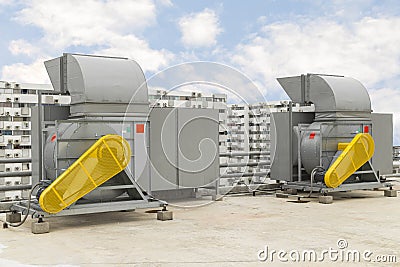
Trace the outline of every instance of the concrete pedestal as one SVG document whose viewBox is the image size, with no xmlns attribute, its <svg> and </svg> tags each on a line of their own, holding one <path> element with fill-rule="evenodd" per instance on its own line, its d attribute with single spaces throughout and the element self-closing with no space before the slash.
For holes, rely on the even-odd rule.
<svg viewBox="0 0 400 267">
<path fill-rule="evenodd" d="M 172 211 L 158 211 L 157 214 L 157 220 L 165 221 L 167 220 L 171 220 L 173 219 L 173 215 Z"/>
<path fill-rule="evenodd" d="M 31 225 L 31 232 L 34 234 L 39 234 L 48 233 L 50 229 L 49 224 L 49 222 L 45 222 L 41 221 L 43 222 L 32 222 Z"/>
<path fill-rule="evenodd" d="M 6 221 L 9 223 L 17 223 L 21 222 L 21 213 L 7 213 L 6 216 Z"/>
<path fill-rule="evenodd" d="M 319 203 L 326 204 L 332 204 L 333 202 L 333 196 L 319 196 L 318 201 L 319 199 Z"/>
<path fill-rule="evenodd" d="M 397 197 L 397 190 L 385 190 L 384 192 L 384 196 L 387 197 Z"/>
</svg>

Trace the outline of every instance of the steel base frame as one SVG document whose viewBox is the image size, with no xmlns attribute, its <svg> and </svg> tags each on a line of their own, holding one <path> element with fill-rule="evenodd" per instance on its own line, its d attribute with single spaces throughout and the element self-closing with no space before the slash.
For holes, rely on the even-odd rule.
<svg viewBox="0 0 400 267">
<path fill-rule="evenodd" d="M 371 190 L 375 189 L 391 187 L 392 184 L 385 182 L 365 182 L 353 183 L 343 184 L 336 188 L 332 188 L 326 187 L 326 184 L 318 183 L 311 185 L 309 181 L 304 181 L 302 182 L 289 182 L 281 187 L 284 189 L 296 189 L 300 191 L 321 193 L 323 194 L 335 192 L 343 192 L 357 190 Z"/>
<path fill-rule="evenodd" d="M 125 200 L 109 202 L 94 203 L 76 204 L 70 207 L 65 209 L 58 213 L 54 214 L 50 214 L 43 211 L 40 207 L 37 200 L 31 204 L 29 212 L 32 216 L 32 218 L 55 217 L 63 216 L 76 215 L 88 214 L 108 212 L 119 211 L 131 210 L 152 208 L 167 207 L 168 203 L 160 200 L 146 199 L 148 200 Z M 26 215 L 27 209 L 27 203 L 20 202 L 10 207 L 10 210 L 20 212 Z"/>
</svg>

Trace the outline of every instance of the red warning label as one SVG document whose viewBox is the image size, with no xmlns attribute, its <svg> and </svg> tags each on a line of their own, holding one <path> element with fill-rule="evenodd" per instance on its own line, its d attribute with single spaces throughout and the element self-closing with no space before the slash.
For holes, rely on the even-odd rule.
<svg viewBox="0 0 400 267">
<path fill-rule="evenodd" d="M 136 133 L 144 133 L 144 124 L 136 124 Z"/>
</svg>

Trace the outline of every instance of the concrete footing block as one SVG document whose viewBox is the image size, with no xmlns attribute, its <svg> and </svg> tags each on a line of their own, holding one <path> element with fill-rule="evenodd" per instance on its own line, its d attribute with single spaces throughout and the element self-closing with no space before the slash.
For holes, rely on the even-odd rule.
<svg viewBox="0 0 400 267">
<path fill-rule="evenodd" d="M 397 197 L 397 190 L 385 190 L 384 192 L 384 196 L 387 197 Z"/>
<path fill-rule="evenodd" d="M 333 196 L 319 196 L 318 201 L 319 199 L 319 203 L 326 204 L 332 204 L 333 202 Z"/>
<path fill-rule="evenodd" d="M 17 213 L 7 213 L 6 216 L 6 221 L 9 223 L 17 223 L 21 222 L 21 213 L 15 212 Z"/>
<path fill-rule="evenodd" d="M 212 194 L 212 200 L 215 201 L 222 201 L 223 199 L 223 195 L 218 194 L 214 194 L 213 196 Z"/>
<path fill-rule="evenodd" d="M 171 211 L 158 211 L 157 214 L 157 220 L 165 221 L 168 220 L 173 220 L 173 212 Z"/>
<path fill-rule="evenodd" d="M 34 234 L 40 234 L 49 233 L 50 227 L 49 222 L 45 222 L 41 221 L 43 222 L 32 222 L 31 225 L 31 232 Z"/>
</svg>

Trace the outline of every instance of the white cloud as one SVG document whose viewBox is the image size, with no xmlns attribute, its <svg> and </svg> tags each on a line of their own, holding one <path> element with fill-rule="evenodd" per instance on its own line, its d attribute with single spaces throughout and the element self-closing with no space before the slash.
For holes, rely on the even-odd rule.
<svg viewBox="0 0 400 267">
<path fill-rule="evenodd" d="M 400 95 L 398 91 L 399 90 L 388 88 L 380 88 L 382 89 L 370 90 L 370 94 L 372 105 L 374 111 L 383 112 L 399 112 L 400 114 Z"/>
<path fill-rule="evenodd" d="M 2 72 L 2 79 L 10 82 L 29 83 L 50 83 L 45 67 L 43 62 L 49 58 L 42 57 L 37 59 L 32 63 L 30 64 L 17 63 L 9 65 L 3 67 Z"/>
<path fill-rule="evenodd" d="M 40 49 L 25 40 L 21 39 L 17 39 L 19 40 L 12 40 L 10 43 L 8 48 L 10 52 L 14 55 L 22 55 L 33 56 L 39 53 Z"/>
<path fill-rule="evenodd" d="M 158 4 L 169 7 L 173 6 L 173 4 L 171 0 L 156 0 L 157 4 Z"/>
<path fill-rule="evenodd" d="M 266 25 L 262 28 L 260 33 L 253 35 L 249 40 L 238 45 L 232 57 L 232 61 L 240 66 L 243 70 L 254 78 L 260 79 L 266 88 L 278 88 L 275 78 L 280 76 L 295 75 L 308 72 L 315 73 L 322 73 L 341 74 L 359 79 L 365 86 L 370 87 L 398 76 L 400 72 L 400 51 L 397 46 L 400 42 L 400 36 L 397 30 L 400 26 L 400 18 L 394 17 L 386 18 L 364 18 L 349 26 L 322 19 L 311 21 L 304 21 L 297 24 L 293 23 L 278 23 Z M 276 95 L 283 91 L 274 90 L 272 94 Z"/>
<path fill-rule="evenodd" d="M 12 0 L 0 0 L 0 6 L 5 5 L 3 6 L 7 5 L 11 5 L 13 2 Z"/>
<path fill-rule="evenodd" d="M 139 64 L 144 70 L 153 71 L 157 71 L 162 67 L 167 65 L 169 61 L 173 59 L 173 54 L 166 50 L 156 50 L 150 49 L 148 44 L 146 41 L 139 39 L 133 35 L 127 35 L 125 36 L 115 36 L 108 40 L 108 48 L 102 49 L 95 52 L 97 54 L 112 56 L 118 56 L 127 57 L 136 60 Z"/>
<path fill-rule="evenodd" d="M 351 20 L 362 17 L 366 13 L 372 9 L 374 9 L 374 5 L 373 0 L 354 0 L 350 1 L 342 0 L 333 0 L 328 3 L 323 2 L 325 1 L 320 2 L 322 8 L 326 7 L 326 12 L 332 12 L 336 17 L 341 17 L 347 20 Z"/>
<path fill-rule="evenodd" d="M 218 17 L 215 11 L 206 8 L 202 12 L 190 14 L 181 18 L 178 23 L 182 36 L 181 40 L 186 47 L 198 48 L 199 47 L 208 47 L 216 45 L 217 41 L 216 40 L 217 36 L 222 32 L 222 28 L 220 26 Z"/>
<path fill-rule="evenodd" d="M 166 66 L 173 57 L 172 53 L 164 49 L 158 50 L 152 49 L 146 40 L 139 36 L 148 27 L 156 24 L 156 7 L 153 0 L 138 0 L 134 1 L 126 0 L 105 1 L 85 0 L 78 1 L 72 0 L 59 1 L 45 0 L 31 0 L 24 2 L 25 6 L 16 14 L 14 19 L 21 24 L 35 26 L 42 31 L 43 35 L 31 43 L 24 40 L 14 40 L 9 43 L 9 50 L 14 55 L 27 55 L 34 59 L 31 64 L 25 64 L 19 63 L 2 67 L 2 79 L 6 80 L 25 81 L 27 77 L 32 77 L 31 83 L 45 80 L 41 74 L 45 72 L 42 62 L 45 55 L 51 55 L 50 58 L 59 56 L 63 52 L 74 46 L 82 46 L 84 51 L 92 51 L 89 53 L 100 53 L 104 55 L 116 55 L 136 59 L 145 71 L 156 71 L 160 68 Z M 163 0 L 161 4 L 168 7 L 172 4 L 167 1 Z M 40 75 L 35 78 L 35 74 Z"/>
<path fill-rule="evenodd" d="M 44 31 L 44 38 L 55 47 L 61 48 L 73 45 L 80 45 L 89 46 L 103 44 L 111 37 L 117 34 L 124 34 L 141 31 L 146 27 L 155 23 L 156 13 L 156 9 L 152 0 L 142 0 L 132 1 L 128 0 L 106 1 L 85 0 L 77 1 L 72 0 L 66 1 L 38 0 L 31 0 L 17 15 L 16 20 L 21 23 L 37 26 Z"/>
</svg>

